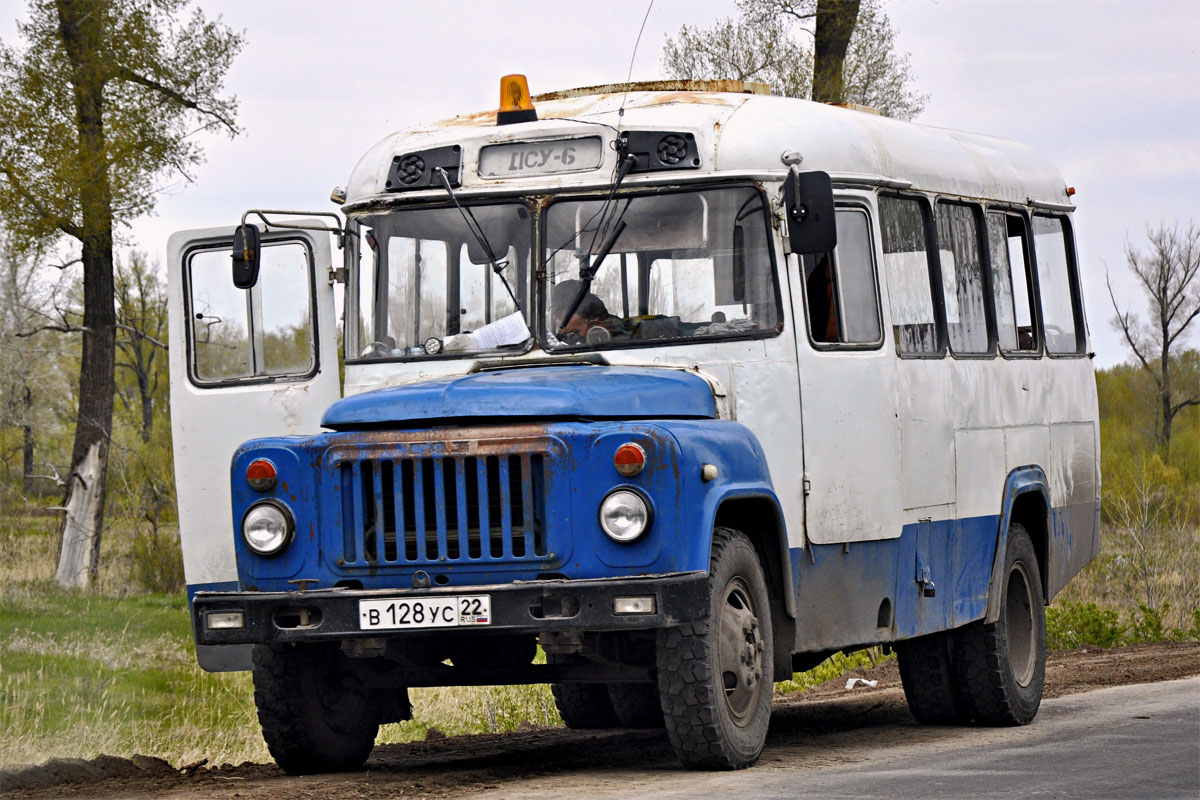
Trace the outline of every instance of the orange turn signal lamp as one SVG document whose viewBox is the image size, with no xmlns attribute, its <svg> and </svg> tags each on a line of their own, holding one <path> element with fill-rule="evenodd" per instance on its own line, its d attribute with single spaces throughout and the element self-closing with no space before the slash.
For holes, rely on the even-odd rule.
<svg viewBox="0 0 1200 800">
<path fill-rule="evenodd" d="M 641 473 L 646 464 L 646 453 L 642 447 L 634 443 L 626 443 L 619 447 L 614 456 L 614 466 L 618 473 L 625 477 L 632 477 Z"/>
<path fill-rule="evenodd" d="M 275 487 L 277 479 L 276 469 L 273 463 L 267 459 L 260 458 L 248 465 L 246 472 L 246 479 L 251 488 L 259 492 L 269 491 Z"/>
<path fill-rule="evenodd" d="M 497 125 L 503 125 L 533 121 L 538 119 L 529 91 L 526 76 L 521 74 L 512 74 L 501 77 L 500 94 L 500 104 L 497 113 Z"/>
</svg>

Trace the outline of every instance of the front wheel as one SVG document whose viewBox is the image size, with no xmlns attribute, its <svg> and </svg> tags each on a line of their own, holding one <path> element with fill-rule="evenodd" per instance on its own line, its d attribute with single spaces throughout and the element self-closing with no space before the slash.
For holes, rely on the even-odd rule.
<svg viewBox="0 0 1200 800">
<path fill-rule="evenodd" d="M 771 616 L 765 577 L 757 554 L 749 539 L 740 531 L 718 528 L 714 532 L 709 574 L 710 604 L 706 619 L 659 632 L 657 652 L 657 672 L 664 723 L 675 752 L 686 767 L 708 769 L 741 769 L 756 763 L 764 746 L 771 711 L 773 650 Z"/>
<path fill-rule="evenodd" d="M 994 725 L 1023 725 L 1031 722 L 1040 707 L 1045 674 L 1045 621 L 1044 598 L 1036 554 L 1029 536 L 1020 524 L 1014 523 L 1009 531 L 1002 582 L 999 618 L 993 623 L 976 622 L 963 628 L 956 639 L 954 664 L 959 691 L 979 723 Z"/>
<path fill-rule="evenodd" d="M 290 774 L 310 774 L 359 768 L 365 762 L 373 747 L 380 723 L 380 705 L 374 695 L 357 679 L 337 645 L 257 645 L 253 652 L 254 697 L 264 738 L 271 754 L 280 767 Z"/>
</svg>

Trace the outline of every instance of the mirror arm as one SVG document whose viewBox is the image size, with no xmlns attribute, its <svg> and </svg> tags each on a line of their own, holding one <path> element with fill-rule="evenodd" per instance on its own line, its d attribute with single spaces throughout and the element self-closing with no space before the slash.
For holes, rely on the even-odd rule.
<svg viewBox="0 0 1200 800">
<path fill-rule="evenodd" d="M 280 210 L 276 209 L 250 209 L 245 212 L 240 220 L 243 227 L 249 217 L 254 216 L 260 219 L 268 231 L 272 228 L 320 231 L 335 234 L 338 249 L 344 248 L 345 231 L 341 217 L 333 212 Z M 329 217 L 336 221 L 336 226 L 329 226 L 288 222 L 274 221 L 267 217 L 268 214 L 281 215 Z"/>
</svg>

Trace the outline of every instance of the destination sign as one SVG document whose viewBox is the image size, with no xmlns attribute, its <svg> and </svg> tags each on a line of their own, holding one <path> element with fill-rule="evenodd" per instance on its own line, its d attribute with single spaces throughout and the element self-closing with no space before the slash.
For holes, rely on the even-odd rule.
<svg viewBox="0 0 1200 800">
<path fill-rule="evenodd" d="M 479 161 L 479 176 L 485 178 L 501 178 L 585 171 L 596 169 L 602 164 L 603 150 L 601 136 L 534 142 L 519 142 L 486 146 L 481 149 Z"/>
</svg>

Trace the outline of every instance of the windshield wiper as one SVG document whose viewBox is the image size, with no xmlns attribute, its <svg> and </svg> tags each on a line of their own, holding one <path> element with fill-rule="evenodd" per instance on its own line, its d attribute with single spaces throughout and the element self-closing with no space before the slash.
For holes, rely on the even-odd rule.
<svg viewBox="0 0 1200 800">
<path fill-rule="evenodd" d="M 463 218 L 467 228 L 483 251 L 491 268 L 500 279 L 504 287 L 510 296 L 517 311 L 523 311 L 504 274 L 504 269 L 508 266 L 508 261 L 498 261 L 492 248 L 478 222 L 468 208 L 464 208 L 460 203 L 450 183 L 445 169 L 441 167 L 435 167 L 434 172 Z"/>
<path fill-rule="evenodd" d="M 580 274 L 581 286 L 563 318 L 559 324 L 555 335 L 559 336 L 578 309 L 589 292 L 593 279 L 601 264 L 627 226 L 623 220 L 619 220 L 596 254 L 594 265 L 580 268 Z"/>
<path fill-rule="evenodd" d="M 590 248 L 582 255 L 579 275 L 581 283 L 580 288 L 557 327 L 555 335 L 559 337 L 586 297 L 599 266 L 607 256 L 626 227 L 623 217 L 629 206 L 627 201 L 616 220 L 616 224 L 605 238 L 595 256 L 594 261 Z M 605 202 L 609 204 L 625 178 L 637 162 L 636 156 L 627 153 L 621 161 L 613 186 Z M 606 225 L 602 211 L 600 221 L 597 226 L 598 231 Z"/>
</svg>

